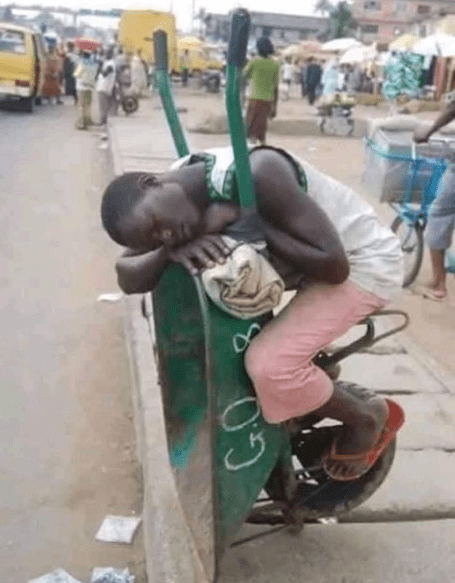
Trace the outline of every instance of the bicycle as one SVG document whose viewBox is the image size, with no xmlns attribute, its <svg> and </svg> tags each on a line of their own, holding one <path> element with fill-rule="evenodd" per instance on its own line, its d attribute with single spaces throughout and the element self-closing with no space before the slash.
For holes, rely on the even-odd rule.
<svg viewBox="0 0 455 583">
<path fill-rule="evenodd" d="M 404 274 L 403 287 L 407 287 L 414 282 L 420 270 L 423 261 L 424 245 L 424 239 L 423 235 L 428 219 L 430 207 L 435 198 L 438 187 L 448 164 L 448 159 L 455 156 L 455 142 L 449 139 L 438 138 L 418 147 L 414 142 L 410 142 L 411 154 L 391 154 L 380 148 L 370 139 L 365 143 L 369 149 L 388 163 L 388 170 L 382 178 L 383 189 L 381 202 L 388 202 L 396 214 L 391 226 L 392 231 L 397 234 L 400 240 L 404 258 Z M 423 154 L 416 154 L 419 149 Z"/>
</svg>

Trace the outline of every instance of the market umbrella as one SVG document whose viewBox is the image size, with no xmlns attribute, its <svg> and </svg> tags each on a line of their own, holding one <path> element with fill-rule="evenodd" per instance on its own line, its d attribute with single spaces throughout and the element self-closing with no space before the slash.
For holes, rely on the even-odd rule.
<svg viewBox="0 0 455 583">
<path fill-rule="evenodd" d="M 79 37 L 74 42 L 75 46 L 78 50 L 93 51 L 98 49 L 101 45 L 101 43 L 97 41 L 90 39 L 83 38 Z"/>
<path fill-rule="evenodd" d="M 353 47 L 354 46 L 362 46 L 361 42 L 354 38 L 344 38 L 334 39 L 323 44 L 321 48 L 322 51 L 331 52 L 344 52 Z"/>
<path fill-rule="evenodd" d="M 377 57 L 377 52 L 374 46 L 354 46 L 346 51 L 340 58 L 340 64 L 358 64 L 366 62 L 372 61 Z"/>
<path fill-rule="evenodd" d="M 412 34 L 407 33 L 402 35 L 394 40 L 389 46 L 389 51 L 403 51 L 412 49 L 417 42 L 420 41 L 418 37 Z"/>
<path fill-rule="evenodd" d="M 446 17 L 441 20 L 438 26 L 438 32 L 441 33 L 445 33 L 450 35 L 454 35 L 455 33 L 455 15 L 447 15 Z"/>
<path fill-rule="evenodd" d="M 321 46 L 322 46 L 320 42 L 316 40 L 305 40 L 300 43 L 301 50 L 304 52 L 317 52 L 321 50 Z"/>
<path fill-rule="evenodd" d="M 429 36 L 417 42 L 412 49 L 414 53 L 427 56 L 430 55 L 444 57 L 455 56 L 455 36 L 442 33 L 438 33 Z"/>
</svg>

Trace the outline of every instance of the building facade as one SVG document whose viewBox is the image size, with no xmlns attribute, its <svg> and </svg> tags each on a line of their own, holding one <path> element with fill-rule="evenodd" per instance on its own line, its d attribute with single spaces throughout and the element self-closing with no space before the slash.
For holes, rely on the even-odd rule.
<svg viewBox="0 0 455 583">
<path fill-rule="evenodd" d="M 445 14 L 453 12 L 455 7 L 455 0 L 354 0 L 352 7 L 353 16 L 358 25 L 357 32 L 359 40 L 366 43 L 377 41 L 381 43 L 389 43 L 402 34 L 411 33 L 424 37 L 431 33 L 429 24 Z"/>
<path fill-rule="evenodd" d="M 329 19 L 311 16 L 288 15 L 260 12 L 250 12 L 251 23 L 250 30 L 250 42 L 254 42 L 262 36 L 266 36 L 270 38 L 275 46 L 283 46 L 293 43 L 297 43 L 303 40 L 317 38 L 326 33 Z M 215 42 L 223 41 L 227 42 L 229 36 L 230 22 L 230 14 L 217 14 L 207 13 L 204 17 L 206 37 Z"/>
</svg>

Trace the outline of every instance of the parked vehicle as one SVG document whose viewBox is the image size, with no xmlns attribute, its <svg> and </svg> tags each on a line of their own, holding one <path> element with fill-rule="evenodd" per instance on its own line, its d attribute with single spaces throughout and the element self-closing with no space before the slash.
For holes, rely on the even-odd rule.
<svg viewBox="0 0 455 583">
<path fill-rule="evenodd" d="M 145 59 L 147 63 L 153 63 L 155 59 L 152 39 L 154 31 L 159 30 L 163 30 L 167 33 L 168 45 L 169 66 L 172 71 L 177 71 L 179 65 L 177 53 L 177 35 L 174 15 L 167 12 L 160 12 L 152 10 L 125 10 L 122 14 L 119 24 L 118 39 L 125 52 L 132 55 L 141 50 L 141 56 Z"/>
<path fill-rule="evenodd" d="M 224 68 L 223 60 L 218 53 L 216 48 L 209 45 L 203 41 L 195 37 L 183 37 L 178 40 L 178 52 L 179 62 L 177 70 L 174 72 L 180 73 L 181 69 L 181 62 L 185 51 L 188 51 L 189 59 L 189 69 L 190 75 L 200 75 L 207 71 L 213 71 L 213 74 L 218 73 Z"/>
<path fill-rule="evenodd" d="M 46 55 L 46 49 L 41 34 L 30 29 L 6 22 L 0 24 L 0 99 L 12 99 L 20 101 L 23 110 L 29 113 L 33 112 L 35 102 L 41 98 L 41 93 L 44 82 L 44 74 Z"/>
</svg>

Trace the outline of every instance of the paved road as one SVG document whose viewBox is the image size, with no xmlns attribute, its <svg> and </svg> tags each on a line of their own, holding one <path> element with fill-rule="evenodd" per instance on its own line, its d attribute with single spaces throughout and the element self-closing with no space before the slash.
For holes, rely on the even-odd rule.
<svg viewBox="0 0 455 583">
<path fill-rule="evenodd" d="M 134 435 L 129 397 L 129 380 L 122 333 L 121 305 L 96 302 L 98 294 L 116 290 L 112 266 L 115 250 L 100 228 L 98 211 L 101 191 L 106 179 L 107 151 L 99 150 L 100 137 L 93 133 L 77 132 L 74 128 L 74 108 L 69 104 L 61 107 L 42 106 L 32 115 L 0 111 L 0 218 L 1 224 L 0 255 L 0 332 L 2 381 L 0 397 L 0 580 L 4 583 L 22 583 L 60 566 L 82 581 L 88 580 L 93 566 L 129 566 L 143 582 L 142 537 L 137 535 L 133 548 L 95 543 L 94 536 L 104 514 L 129 514 L 141 512 L 140 473 L 134 459 Z"/>
</svg>

